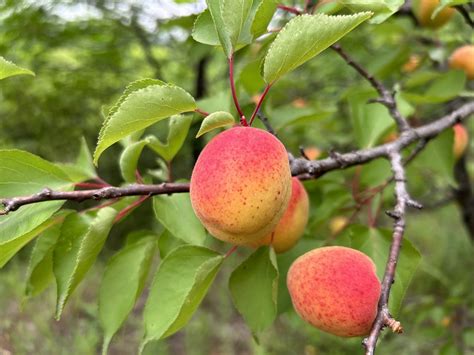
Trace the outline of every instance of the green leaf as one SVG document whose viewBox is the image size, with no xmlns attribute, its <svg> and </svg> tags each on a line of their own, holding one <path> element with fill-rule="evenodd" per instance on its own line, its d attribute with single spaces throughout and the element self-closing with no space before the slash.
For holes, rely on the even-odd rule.
<svg viewBox="0 0 474 355">
<path fill-rule="evenodd" d="M 107 353 L 108 346 L 113 336 L 122 325 L 133 308 L 144 287 L 146 279 L 157 244 L 155 238 L 149 237 L 128 245 L 122 249 L 109 260 L 105 269 L 99 292 L 99 319 L 104 332 L 103 354 Z"/>
<path fill-rule="evenodd" d="M 165 230 L 160 236 L 158 240 L 158 245 L 161 259 L 163 259 L 171 252 L 178 247 L 179 247 L 185 244 L 182 240 L 175 237 L 167 230 Z"/>
<path fill-rule="evenodd" d="M 278 280 L 279 272 L 275 254 L 272 248 L 266 247 L 260 247 L 232 272 L 229 281 L 229 286 L 234 304 L 239 312 L 241 313 L 252 332 L 256 336 L 262 331 L 273 323 L 277 313 L 277 302 Z"/>
<path fill-rule="evenodd" d="M 210 10 L 206 10 L 198 16 L 194 24 L 192 32 L 192 36 L 195 41 L 208 45 L 214 46 L 218 46 L 220 43 L 213 20 L 209 11 Z"/>
<path fill-rule="evenodd" d="M 73 164 L 67 163 L 61 164 L 57 164 L 69 177 L 73 182 L 80 182 L 88 180 L 97 177 L 97 173 L 95 167 L 93 163 L 92 156 L 86 141 L 84 138 L 81 138 L 81 142 L 79 152 L 75 162 Z"/>
<path fill-rule="evenodd" d="M 352 15 L 330 16 L 322 14 L 310 15 L 302 15 L 294 18 L 285 25 L 271 45 L 265 57 L 263 70 L 265 81 L 270 84 L 273 83 L 285 74 L 293 70 L 312 58 L 337 41 L 360 24 L 369 18 L 373 14 L 368 12 L 364 12 Z"/>
<path fill-rule="evenodd" d="M 266 33 L 267 32 L 267 28 L 277 8 L 277 0 L 262 0 L 258 6 L 255 15 L 251 28 L 251 32 L 254 38 L 256 38 Z"/>
<path fill-rule="evenodd" d="M 236 48 L 240 37 L 244 29 L 245 24 L 250 12 L 252 6 L 253 0 L 221 0 L 221 11 L 222 19 L 226 27 L 225 28 L 229 36 L 233 48 Z"/>
<path fill-rule="evenodd" d="M 206 231 L 196 216 L 192 207 L 188 192 L 169 195 L 158 195 L 153 198 L 153 204 L 155 215 L 162 225 L 176 237 L 188 243 L 198 245 L 202 245 L 206 238 Z"/>
<path fill-rule="evenodd" d="M 113 224 L 117 211 L 111 207 L 107 207 L 99 210 L 95 216 L 76 213 L 68 215 L 64 221 L 61 230 L 60 236 L 53 255 L 53 269 L 57 285 L 57 294 L 56 317 L 59 320 L 66 302 L 72 293 L 85 276 L 88 270 L 90 269 L 102 248 Z"/>
<path fill-rule="evenodd" d="M 72 189 L 72 184 L 68 177 L 63 171 L 53 164 L 27 152 L 16 150 L 0 150 L 0 199 L 21 196 L 25 196 L 38 193 L 47 188 L 55 190 L 66 191 Z M 50 226 L 53 222 L 48 220 L 62 205 L 65 201 L 49 201 L 25 206 L 7 216 L 0 216 L 0 268 L 25 245 L 35 237 Z"/>
<path fill-rule="evenodd" d="M 375 263 L 379 280 L 382 280 L 388 258 L 389 249 L 392 239 L 392 231 L 387 229 L 376 229 L 358 225 L 354 225 L 345 231 L 350 237 L 350 247 L 357 249 L 369 256 Z M 389 309 L 392 315 L 397 316 L 404 296 L 415 273 L 421 261 L 421 255 L 408 239 L 405 236 L 400 253 L 395 274 L 395 282 L 392 286 L 389 302 Z"/>
<path fill-rule="evenodd" d="M 223 256 L 207 248 L 187 245 L 173 250 L 162 262 L 153 281 L 144 311 L 145 335 L 143 346 L 150 341 L 164 338 L 176 332 L 187 323 L 201 302 L 214 279 L 224 259 Z"/>
<path fill-rule="evenodd" d="M 136 182 L 135 174 L 137 167 L 139 158 L 142 152 L 143 148 L 147 145 L 148 141 L 145 139 L 131 144 L 124 149 L 120 157 L 119 163 L 122 177 L 127 182 Z"/>
<path fill-rule="evenodd" d="M 0 56 L 0 80 L 13 76 L 20 75 L 30 75 L 35 76 L 35 74 L 31 71 L 27 69 L 20 67 L 13 63 L 5 59 L 4 57 Z"/>
<path fill-rule="evenodd" d="M 147 87 L 138 88 L 139 84 L 129 87 L 122 96 L 117 104 L 110 112 L 102 127 L 94 156 L 94 163 L 97 164 L 99 157 L 108 147 L 134 132 L 141 130 L 167 117 L 185 112 L 193 111 L 196 107 L 195 102 L 191 95 L 179 87 L 157 81 L 153 84 L 148 81 L 141 81 L 140 84 Z"/>
<path fill-rule="evenodd" d="M 233 49 L 230 36 L 227 30 L 227 27 L 222 15 L 221 8 L 223 0 L 206 0 L 211 17 L 214 23 L 214 27 L 217 33 L 220 42 L 225 54 L 227 58 L 230 58 L 233 52 Z"/>
<path fill-rule="evenodd" d="M 169 127 L 167 139 L 166 143 L 163 143 L 155 137 L 151 136 L 147 137 L 148 146 L 157 153 L 164 159 L 169 162 L 174 158 L 181 148 L 184 143 L 188 133 L 190 127 L 192 122 L 192 116 L 179 115 L 171 117 L 169 121 Z"/>
<path fill-rule="evenodd" d="M 370 23 L 379 24 L 383 22 L 400 9 L 400 7 L 404 4 L 405 0 L 339 0 L 339 3 L 352 11 L 358 12 L 359 11 L 370 11 L 374 12 L 374 16 L 369 20 Z"/>
<path fill-rule="evenodd" d="M 26 274 L 26 285 L 24 295 L 26 297 L 32 297 L 37 295 L 43 291 L 50 283 L 54 279 L 53 268 L 53 251 L 60 234 L 62 223 L 66 215 L 64 214 L 61 216 L 56 218 L 57 222 L 44 231 L 36 240 L 33 248 L 31 254 Z"/>
<path fill-rule="evenodd" d="M 378 96 L 374 89 L 362 90 L 358 88 L 353 90 L 348 97 L 355 134 L 359 147 L 363 148 L 372 147 L 376 144 L 383 134 L 385 134 L 390 127 L 394 126 L 394 120 L 390 115 L 386 107 L 379 103 L 368 103 L 369 100 L 379 97 Z"/>
<path fill-rule="evenodd" d="M 200 136 L 217 128 L 223 127 L 229 125 L 231 125 L 235 123 L 234 117 L 230 113 L 222 111 L 218 111 L 210 114 L 203 119 L 201 126 L 195 138 L 201 137 Z"/>
</svg>

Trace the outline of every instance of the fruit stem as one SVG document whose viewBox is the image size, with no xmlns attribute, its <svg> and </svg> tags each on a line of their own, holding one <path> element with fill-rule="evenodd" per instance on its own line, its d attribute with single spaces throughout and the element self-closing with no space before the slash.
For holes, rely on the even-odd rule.
<svg viewBox="0 0 474 355">
<path fill-rule="evenodd" d="M 231 255 L 237 250 L 238 246 L 239 245 L 234 245 L 231 249 L 230 248 L 226 254 L 225 254 L 224 258 L 228 258 Z"/>
<path fill-rule="evenodd" d="M 260 97 L 259 101 L 253 113 L 249 122 L 250 127 L 251 126 L 266 96 L 271 87 L 271 84 L 268 84 Z"/>
<path fill-rule="evenodd" d="M 229 57 L 228 61 L 229 65 L 229 78 L 232 95 L 233 100 L 240 117 L 240 122 L 242 126 L 248 126 L 248 125 L 247 121 L 239 104 L 237 96 L 236 91 L 234 80 L 234 61 L 233 54 Z"/>
</svg>

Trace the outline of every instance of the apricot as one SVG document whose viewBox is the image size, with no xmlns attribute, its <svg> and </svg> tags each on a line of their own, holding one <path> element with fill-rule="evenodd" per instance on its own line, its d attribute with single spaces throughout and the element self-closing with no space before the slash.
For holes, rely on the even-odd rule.
<svg viewBox="0 0 474 355">
<path fill-rule="evenodd" d="M 331 235 L 335 236 L 342 232 L 348 225 L 350 222 L 348 218 L 344 216 L 335 216 L 330 220 L 329 224 L 329 228 L 331 232 Z"/>
<path fill-rule="evenodd" d="M 464 70 L 465 74 L 468 79 L 473 80 L 474 78 L 474 45 L 467 45 L 460 47 L 453 52 L 449 60 L 449 64 L 450 68 L 455 69 L 459 69 Z"/>
<path fill-rule="evenodd" d="M 256 243 L 252 245 L 256 247 L 264 245 L 272 245 L 274 249 L 277 253 L 282 253 L 292 248 L 299 240 L 303 234 L 309 218 L 309 200 L 308 195 L 303 185 L 298 178 L 294 177 L 292 179 L 292 191 L 289 203 L 284 214 L 278 223 L 274 231 Z"/>
<path fill-rule="evenodd" d="M 345 337 L 363 336 L 369 333 L 377 312 L 377 306 L 380 295 L 381 286 L 376 274 L 375 266 L 372 260 L 362 252 L 349 248 L 337 246 L 318 248 L 310 251 L 296 259 L 289 269 L 287 277 L 287 285 L 296 312 L 307 322 L 319 329 L 338 336 Z"/>
<path fill-rule="evenodd" d="M 239 245 L 255 242 L 272 232 L 285 211 L 291 195 L 291 176 L 287 153 L 282 143 L 274 136 L 264 130 L 248 127 L 234 127 L 219 134 L 208 143 L 199 156 L 192 173 L 190 187 L 190 195 L 193 208 L 197 216 L 211 235 L 221 240 Z"/>
<path fill-rule="evenodd" d="M 419 55 L 413 54 L 412 54 L 402 67 L 402 71 L 406 73 L 410 73 L 416 70 L 419 66 L 421 62 L 421 58 Z"/>
<path fill-rule="evenodd" d="M 439 0 L 417 0 L 413 2 L 413 10 L 414 14 L 421 26 L 426 27 L 432 29 L 437 29 L 441 27 L 449 21 L 454 14 L 455 9 L 448 7 L 445 8 L 437 14 L 437 16 L 432 19 L 431 17 L 433 13 L 438 6 L 440 2 Z"/>
<path fill-rule="evenodd" d="M 465 127 L 461 124 L 457 124 L 453 126 L 454 136 L 453 149 L 453 153 L 454 157 L 457 160 L 463 155 L 466 150 L 468 146 L 469 140 L 468 133 Z"/>
</svg>

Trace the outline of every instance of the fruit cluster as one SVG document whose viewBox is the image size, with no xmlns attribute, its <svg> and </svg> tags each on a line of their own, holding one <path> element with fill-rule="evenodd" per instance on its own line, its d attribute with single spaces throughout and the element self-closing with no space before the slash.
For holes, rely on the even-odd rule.
<svg viewBox="0 0 474 355">
<path fill-rule="evenodd" d="M 303 235 L 309 216 L 309 201 L 307 193 L 299 179 L 291 176 L 286 149 L 276 137 L 265 131 L 249 127 L 234 127 L 216 136 L 202 151 L 193 170 L 190 187 L 191 200 L 194 211 L 211 235 L 225 242 L 254 248 L 264 245 L 272 245 L 277 253 L 285 252 L 294 246 Z M 344 337 L 365 335 L 369 332 L 377 312 L 377 304 L 380 293 L 380 283 L 376 276 L 374 263 L 365 255 L 357 250 L 341 247 L 326 247 L 312 250 L 297 259 L 290 268 L 287 279 L 287 284 L 296 312 L 305 320 L 321 330 Z"/>
</svg>

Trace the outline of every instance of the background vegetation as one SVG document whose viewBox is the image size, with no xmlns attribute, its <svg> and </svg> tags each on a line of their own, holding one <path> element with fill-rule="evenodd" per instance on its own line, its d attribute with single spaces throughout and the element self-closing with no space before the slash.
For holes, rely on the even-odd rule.
<svg viewBox="0 0 474 355">
<path fill-rule="evenodd" d="M 13 77 L 0 85 L 0 147 L 25 149 L 53 161 L 72 161 L 77 154 L 83 136 L 90 148 L 94 147 L 103 118 L 102 112 L 112 105 L 129 82 L 146 77 L 158 78 L 179 85 L 199 99 L 198 106 L 206 111 L 233 110 L 228 86 L 227 67 L 220 50 L 195 42 L 190 35 L 196 15 L 205 7 L 202 3 L 192 4 L 188 1 L 143 1 L 139 3 L 122 1 L 42 1 L 7 0 L 0 3 L 0 55 L 36 72 L 36 77 Z M 387 334 L 378 349 L 382 353 L 402 352 L 409 354 L 467 354 L 474 351 L 473 237 L 465 229 L 453 193 L 456 186 L 453 158 L 441 159 L 438 151 L 451 148 L 452 136 L 433 142 L 408 169 L 411 193 L 427 206 L 424 211 L 409 213 L 407 237 L 423 256 L 398 316 L 403 323 L 406 334 L 402 336 Z M 272 89 L 264 110 L 283 143 L 297 156 L 301 147 L 316 147 L 324 157 L 332 150 L 347 151 L 380 143 L 395 128 L 385 112 L 363 106 L 373 93 L 364 81 L 332 51 L 328 50 L 282 80 Z M 472 83 L 467 83 L 462 73 L 447 70 L 447 58 L 454 49 L 473 40 L 473 34 L 458 13 L 446 26 L 436 32 L 420 28 L 410 16 L 396 15 L 380 25 L 364 25 L 341 41 L 341 46 L 380 79 L 400 88 L 399 105 L 415 126 L 443 115 L 474 95 Z M 94 354 L 101 348 L 101 329 L 97 319 L 97 295 L 105 263 L 124 243 L 129 232 L 138 226 L 160 233 L 163 229 L 155 219 L 150 205 L 143 204 L 138 213 L 114 227 L 99 260 L 68 304 L 60 321 L 53 321 L 55 290 L 53 285 L 37 297 L 22 301 L 25 281 L 24 277 L 31 245 L 0 271 L 0 350 L 17 354 Z M 149 353 L 190 354 L 351 354 L 360 352 L 360 339 L 341 339 L 321 333 L 303 322 L 283 304 L 278 319 L 257 344 L 234 308 L 226 286 L 229 273 L 239 263 L 235 258 L 221 273 L 189 325 L 165 341 L 146 348 Z M 348 234 L 359 225 L 381 228 L 390 226 L 392 221 L 381 213 L 393 204 L 392 187 L 378 194 L 353 218 L 351 227 L 336 237 L 330 229 L 330 220 L 336 216 L 351 217 L 354 211 L 353 182 L 358 181 L 359 192 L 377 186 L 390 176 L 389 163 L 377 161 L 366 166 L 333 173 L 306 184 L 311 198 L 311 216 L 304 240 L 297 250 L 281 257 L 282 261 L 306 249 L 327 244 L 344 244 Z M 263 86 L 258 64 L 269 37 L 236 53 L 237 84 L 244 110 L 250 111 Z M 194 140 L 201 118 L 196 114 L 185 144 L 172 164 L 173 177 L 188 179 L 198 153 L 213 134 Z M 143 296 L 138 302 L 132 315 L 111 343 L 111 354 L 133 354 L 141 337 L 141 311 L 145 302 Z M 99 175 L 113 185 L 122 182 L 116 158 L 123 147 L 116 145 L 103 154 Z M 151 151 L 145 151 L 139 163 L 141 172 L 153 171 L 158 178 L 165 168 Z M 474 177 L 473 139 L 464 162 L 470 175 Z M 367 118 L 381 121 L 376 135 L 367 135 Z M 415 54 L 421 62 L 416 70 L 408 72 L 403 65 Z M 167 135 L 167 124 L 162 122 L 148 130 L 162 137 Z M 270 26 L 275 29 L 291 15 L 280 11 Z M 304 6 L 302 1 L 283 1 L 288 5 Z M 474 121 L 469 120 L 468 129 L 474 135 Z M 244 248 L 239 253 L 248 254 Z"/>
</svg>

